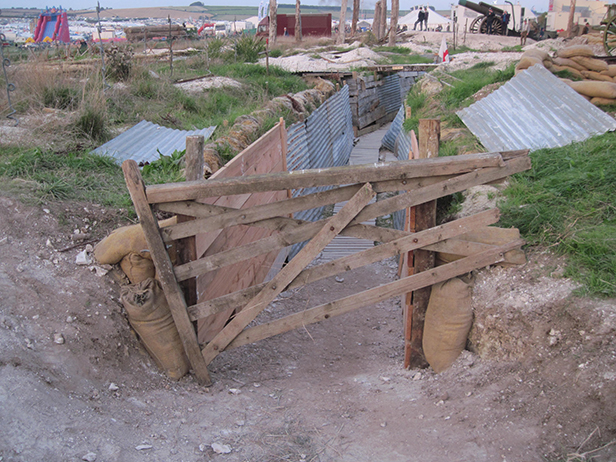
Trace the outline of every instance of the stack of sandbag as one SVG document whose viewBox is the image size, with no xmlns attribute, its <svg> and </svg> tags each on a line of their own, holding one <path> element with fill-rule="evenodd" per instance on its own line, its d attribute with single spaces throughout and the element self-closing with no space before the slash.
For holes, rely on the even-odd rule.
<svg viewBox="0 0 616 462">
<path fill-rule="evenodd" d="M 540 49 L 530 49 L 525 51 L 515 69 L 515 73 L 516 75 L 520 72 L 531 67 L 536 64 L 539 64 L 543 66 L 548 69 L 551 69 L 553 65 L 552 60 L 548 52 Z"/>
<path fill-rule="evenodd" d="M 603 60 L 594 58 L 594 51 L 589 45 L 574 45 L 558 50 L 557 57 L 553 58 L 552 72 L 563 71 L 565 70 L 580 79 L 580 81 L 573 81 L 566 79 L 562 80 L 587 99 L 596 105 L 611 105 L 616 104 L 616 65 L 609 65 Z"/>
<path fill-rule="evenodd" d="M 118 264 L 131 283 L 123 286 L 121 299 L 128 315 L 129 322 L 156 363 L 171 379 L 178 380 L 188 372 L 189 366 L 180 337 L 174 322 L 164 293 L 155 277 L 155 269 L 141 225 L 133 225 L 116 229 L 94 247 L 94 256 L 100 264 Z M 176 224 L 177 217 L 158 222 L 160 227 L 164 227 Z"/>
</svg>

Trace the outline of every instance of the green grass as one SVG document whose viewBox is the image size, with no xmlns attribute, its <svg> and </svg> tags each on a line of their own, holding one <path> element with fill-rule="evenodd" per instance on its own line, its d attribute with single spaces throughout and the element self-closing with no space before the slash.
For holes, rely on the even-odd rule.
<svg viewBox="0 0 616 462">
<path fill-rule="evenodd" d="M 133 208 L 125 185 L 121 169 L 112 158 L 84 153 L 56 153 L 34 149 L 24 150 L 17 148 L 4 148 L 1 152 L 0 175 L 4 189 L 11 189 L 16 186 L 21 186 L 20 196 L 27 202 L 40 203 L 58 200 L 71 200 L 92 202 L 107 206 Z"/>
<path fill-rule="evenodd" d="M 502 214 L 501 225 L 517 227 L 530 244 L 545 246 L 569 257 L 565 275 L 584 284 L 583 292 L 612 297 L 616 295 L 616 134 L 610 133 L 562 148 L 541 150 L 531 154 L 533 166 L 532 170 L 512 177 L 511 184 L 505 191 L 505 199 L 501 205 Z"/>
</svg>

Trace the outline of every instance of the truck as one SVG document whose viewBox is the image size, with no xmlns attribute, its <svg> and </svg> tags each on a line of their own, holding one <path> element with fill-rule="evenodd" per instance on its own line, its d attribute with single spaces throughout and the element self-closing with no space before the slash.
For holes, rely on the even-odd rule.
<svg viewBox="0 0 616 462">
<path fill-rule="evenodd" d="M 327 37 L 331 37 L 332 27 L 332 15 L 331 14 L 301 14 L 300 17 L 302 29 L 302 36 Z M 295 15 L 291 14 L 277 14 L 277 36 L 284 36 L 286 31 L 286 35 L 295 36 Z M 269 15 L 259 22 L 257 29 L 257 36 L 265 37 L 269 37 Z"/>
</svg>

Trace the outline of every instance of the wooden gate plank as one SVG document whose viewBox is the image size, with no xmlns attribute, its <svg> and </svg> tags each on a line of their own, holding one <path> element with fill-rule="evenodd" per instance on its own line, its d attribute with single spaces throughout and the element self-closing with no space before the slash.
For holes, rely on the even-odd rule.
<svg viewBox="0 0 616 462">
<path fill-rule="evenodd" d="M 476 255 L 467 257 L 460 260 L 377 287 L 353 295 L 266 323 L 247 329 L 236 337 L 227 347 L 229 349 L 251 343 L 304 326 L 347 313 L 356 309 L 377 303 L 422 287 L 426 287 L 489 265 L 497 263 L 503 260 L 505 252 L 519 247 L 524 244 L 524 240 L 517 240 L 506 245 L 496 247 Z"/>
<path fill-rule="evenodd" d="M 176 326 L 186 353 L 197 379 L 203 384 L 207 385 L 211 383 L 206 363 L 201 354 L 195 331 L 186 311 L 187 306 L 183 293 L 176 280 L 170 259 L 160 234 L 158 223 L 153 214 L 147 200 L 144 184 L 137 163 L 131 160 L 127 160 L 122 165 L 126 183 L 136 211 L 140 221 L 151 256 L 156 268 L 158 277 L 168 302 L 174 322 Z"/>
<path fill-rule="evenodd" d="M 463 234 L 477 227 L 496 223 L 499 218 L 498 209 L 493 209 L 475 215 L 444 224 L 422 232 L 412 234 L 384 244 L 304 270 L 289 285 L 287 290 L 295 288 L 385 259 L 406 251 L 422 248 L 430 244 L 448 242 L 443 240 L 452 238 Z M 244 303 L 266 285 L 261 284 L 220 297 L 196 304 L 188 308 L 189 316 L 193 320 L 212 315 L 230 308 L 236 308 Z M 455 251 L 459 248 L 455 246 L 443 247 L 450 251 Z M 477 248 L 481 251 L 493 248 L 492 246 L 482 246 Z M 468 250 L 468 246 L 463 246 L 464 252 Z M 460 255 L 471 255 L 464 253 Z"/>
<path fill-rule="evenodd" d="M 398 210 L 430 201 L 440 197 L 458 192 L 494 179 L 503 178 L 530 168 L 530 159 L 523 157 L 508 161 L 504 168 L 489 168 L 461 175 L 445 181 L 387 199 L 367 206 L 351 221 L 350 225 L 355 225 L 374 218 L 392 213 Z M 232 249 L 176 267 L 175 272 L 177 278 L 181 281 L 226 264 L 232 264 L 246 259 L 258 252 L 262 253 L 284 248 L 289 245 L 311 239 L 329 219 L 314 222 L 302 224 L 296 228 L 244 246 Z M 341 233 L 348 236 L 348 229 Z"/>
<path fill-rule="evenodd" d="M 262 311 L 273 301 L 320 252 L 357 214 L 375 195 L 369 183 L 366 183 L 362 189 L 333 217 L 325 225 L 305 247 L 264 287 L 262 291 L 249 302 L 246 306 L 203 350 L 203 357 L 208 364 Z"/>
<path fill-rule="evenodd" d="M 254 175 L 247 177 L 234 177 L 188 182 L 153 185 L 147 187 L 147 196 L 150 203 L 158 203 L 202 199 L 207 197 L 246 194 L 276 190 L 296 189 L 323 186 L 333 186 L 378 181 L 385 177 L 402 179 L 457 174 L 471 171 L 478 168 L 496 167 L 504 165 L 501 153 L 481 153 L 442 158 L 413 160 L 322 169 L 300 170 L 288 173 L 274 173 Z"/>
</svg>

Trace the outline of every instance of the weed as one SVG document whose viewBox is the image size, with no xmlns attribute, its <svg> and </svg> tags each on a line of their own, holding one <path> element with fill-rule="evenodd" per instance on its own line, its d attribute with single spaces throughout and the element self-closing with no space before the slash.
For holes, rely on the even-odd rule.
<svg viewBox="0 0 616 462">
<path fill-rule="evenodd" d="M 185 181 L 181 169 L 181 163 L 186 151 L 182 150 L 183 151 L 175 151 L 172 155 L 168 156 L 160 154 L 160 158 L 143 167 L 143 177 L 145 182 L 149 184 L 155 184 Z"/>
<path fill-rule="evenodd" d="M 578 76 L 579 75 L 574 74 L 568 70 L 564 69 L 566 70 L 562 70 L 553 72 L 553 74 L 560 78 L 568 79 L 574 81 L 579 81 L 584 80 Z"/>
<path fill-rule="evenodd" d="M 516 45 L 516 46 L 509 47 L 511 46 L 503 47 L 501 51 L 504 52 L 522 52 L 522 46 L 520 45 Z"/>
<path fill-rule="evenodd" d="M 273 58 L 277 58 L 282 56 L 283 54 L 282 50 L 280 49 L 274 49 L 269 51 L 269 57 Z"/>
<path fill-rule="evenodd" d="M 610 133 L 561 148 L 540 150 L 531 154 L 533 170 L 512 177 L 511 184 L 504 192 L 505 199 L 501 205 L 503 225 L 517 227 L 531 244 L 550 246 L 558 252 L 569 255 L 569 263 L 565 274 L 583 283 L 586 291 L 597 295 L 616 296 L 616 205 L 616 164 L 613 159 L 616 148 L 616 134 Z"/>
<path fill-rule="evenodd" d="M 128 79 L 132 70 L 133 49 L 129 46 L 118 47 L 117 45 L 113 44 L 112 46 L 105 49 L 106 67 L 108 76 L 119 81 L 124 81 Z"/>
<path fill-rule="evenodd" d="M 235 43 L 235 49 L 237 57 L 240 61 L 249 62 L 253 63 L 258 61 L 260 52 L 264 51 L 266 46 L 265 41 L 260 37 L 246 35 L 242 35 Z"/>
<path fill-rule="evenodd" d="M 391 46 L 380 46 L 382 47 L 378 47 L 374 48 L 374 51 L 379 52 L 387 52 L 401 54 L 407 55 L 410 54 L 411 50 L 410 48 L 397 46 L 389 47 Z"/>
<path fill-rule="evenodd" d="M 46 107 L 72 110 L 78 105 L 79 99 L 79 94 L 76 88 L 67 86 L 59 86 L 57 87 L 51 86 L 43 88 L 42 98 L 43 96 L 43 105 Z"/>
</svg>

